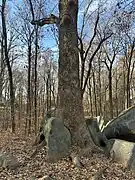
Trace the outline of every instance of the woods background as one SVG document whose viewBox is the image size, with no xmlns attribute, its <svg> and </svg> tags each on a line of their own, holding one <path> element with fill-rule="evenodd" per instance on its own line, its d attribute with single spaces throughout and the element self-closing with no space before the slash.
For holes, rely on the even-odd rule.
<svg viewBox="0 0 135 180">
<path fill-rule="evenodd" d="M 35 28 L 31 23 L 32 17 L 29 1 L 25 0 L 19 1 L 7 1 L 3 0 L 1 8 L 0 47 L 0 125 L 5 129 L 10 128 L 14 131 L 19 128 L 23 128 L 25 133 L 36 133 L 39 128 L 40 121 L 42 120 L 46 112 L 51 109 L 56 108 L 57 104 L 58 74 L 58 26 L 53 24 Z M 111 119 L 118 116 L 120 112 L 134 104 L 135 98 L 135 74 L 134 70 L 135 62 L 135 53 L 134 49 L 135 45 L 134 16 L 134 10 L 133 1 L 107 1 L 102 0 L 99 2 L 92 0 L 89 2 L 85 0 L 79 2 L 78 31 L 78 47 L 80 66 L 80 80 L 83 99 L 84 111 L 86 116 L 102 116 L 106 122 Z M 50 14 L 58 15 L 58 2 L 42 0 L 32 1 L 36 17 L 34 19 L 39 19 L 50 16 Z"/>
</svg>

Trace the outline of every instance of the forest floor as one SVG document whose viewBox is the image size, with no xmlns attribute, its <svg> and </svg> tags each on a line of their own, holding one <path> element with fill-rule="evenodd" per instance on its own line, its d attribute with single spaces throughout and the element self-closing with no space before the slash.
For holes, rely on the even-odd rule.
<svg viewBox="0 0 135 180">
<path fill-rule="evenodd" d="M 61 160 L 56 163 L 51 163 L 47 162 L 46 157 L 46 150 L 47 149 L 43 148 L 34 156 L 36 157 L 31 158 L 32 153 L 34 152 L 34 148 L 32 146 L 34 138 L 34 135 L 30 137 L 26 137 L 20 133 L 12 134 L 8 131 L 4 132 L 5 131 L 1 131 L 0 134 L 0 149 L 4 147 L 4 152 L 9 152 L 15 156 L 16 156 L 19 161 L 22 165 L 16 170 L 10 170 L 2 168 L 0 168 L 0 180 L 31 180 L 33 176 L 39 178 L 48 175 L 56 180 L 94 180 L 94 175 L 100 172 L 100 179 L 111 180 L 135 180 L 135 173 L 127 170 L 121 165 L 111 161 L 111 160 L 100 153 L 96 153 L 92 152 L 87 154 L 87 157 L 80 157 L 84 167 L 80 168 L 74 167 L 70 159 L 66 158 L 65 158 Z"/>
</svg>

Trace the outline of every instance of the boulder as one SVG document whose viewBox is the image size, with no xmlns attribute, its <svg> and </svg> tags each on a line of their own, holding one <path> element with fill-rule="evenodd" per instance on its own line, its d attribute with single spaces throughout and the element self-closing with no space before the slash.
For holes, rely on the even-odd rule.
<svg viewBox="0 0 135 180">
<path fill-rule="evenodd" d="M 128 109 L 123 111 L 118 117 L 110 121 L 106 126 L 103 131 L 103 135 L 108 139 L 119 139 L 128 141 L 133 142 L 135 142 L 135 106 L 133 106 L 129 108 Z"/>
<path fill-rule="evenodd" d="M 115 141 L 114 139 L 114 142 L 110 152 L 111 152 L 111 155 L 115 161 L 122 163 L 124 167 L 127 167 L 129 169 L 135 170 L 135 143 L 122 140 L 120 140 L 116 139 Z"/>
<path fill-rule="evenodd" d="M 102 146 L 101 143 L 99 136 L 100 137 L 102 138 L 102 135 L 100 130 L 96 119 L 94 118 L 85 118 L 85 121 L 90 134 L 93 141 L 95 145 L 100 146 L 98 147 Z"/>
<path fill-rule="evenodd" d="M 48 121 L 49 118 L 54 117 L 56 112 L 55 108 L 51 108 L 53 109 L 48 110 L 45 114 L 44 118 L 41 120 L 39 133 L 38 134 L 35 139 L 33 143 L 33 146 L 39 145 L 42 141 L 44 141 L 45 138 L 43 132 L 43 128 Z"/>
<path fill-rule="evenodd" d="M 55 108 L 51 108 L 53 109 L 48 110 L 45 115 L 45 116 L 42 120 L 40 126 L 40 132 L 41 132 L 44 125 L 45 122 L 46 124 L 46 122 L 49 118 L 54 117 L 56 113 L 56 109 Z"/>
<path fill-rule="evenodd" d="M 19 163 L 16 157 L 8 153 L 2 153 L 4 154 L 0 154 L 0 167 L 8 168 L 9 169 L 13 170 L 17 168 L 17 166 L 18 168 L 20 164 Z"/>
<path fill-rule="evenodd" d="M 111 155 L 115 161 L 122 163 L 123 165 L 129 169 L 135 170 L 135 123 L 135 106 L 133 106 L 123 111 L 118 117 L 113 119 L 114 120 L 109 121 L 103 129 L 102 132 L 100 129 L 97 121 L 95 120 L 97 119 L 86 119 L 86 123 L 93 141 L 96 146 L 100 147 L 105 151 L 103 152 L 107 152 L 107 155 Z"/>
<path fill-rule="evenodd" d="M 68 154 L 69 149 L 71 145 L 71 135 L 68 129 L 64 126 L 63 122 L 59 119 L 54 117 L 50 117 L 44 124 L 43 129 L 43 135 L 44 135 L 47 147 L 47 154 L 48 160 L 54 162 L 61 158 L 62 157 Z"/>
<path fill-rule="evenodd" d="M 106 155 L 109 155 L 108 146 L 109 145 L 108 141 L 104 135 L 102 133 L 99 127 L 98 123 L 97 118 L 85 118 L 85 121 L 91 137 L 93 141 L 94 144 L 99 147 L 102 148 L 102 149 Z"/>
</svg>

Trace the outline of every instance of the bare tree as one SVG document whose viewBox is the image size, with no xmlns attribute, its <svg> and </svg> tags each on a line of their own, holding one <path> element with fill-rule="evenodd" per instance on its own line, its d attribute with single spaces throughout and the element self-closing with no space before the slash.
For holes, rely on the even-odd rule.
<svg viewBox="0 0 135 180">
<path fill-rule="evenodd" d="M 82 39 L 79 37 L 78 37 L 80 44 L 79 53 L 80 51 L 81 63 L 81 82 L 82 96 L 82 98 L 85 91 L 86 85 L 87 85 L 90 74 L 90 73 L 92 66 L 92 62 L 94 58 L 100 49 L 103 43 L 112 36 L 112 32 L 111 31 L 108 35 L 108 33 L 104 33 L 103 38 L 102 35 L 100 39 L 96 44 L 97 46 L 96 47 L 91 54 L 91 56 L 89 58 L 88 70 L 86 76 L 86 78 L 84 78 L 84 72 L 85 68 L 86 60 L 88 57 L 89 52 L 91 49 L 93 45 L 94 43 L 95 45 L 94 40 L 98 39 L 97 38 L 98 32 L 99 32 L 98 27 L 99 19 L 100 13 L 99 15 L 99 11 L 98 9 L 97 16 L 95 23 L 94 28 L 93 32 L 94 31 L 93 35 L 88 44 L 88 46 L 86 50 L 84 50 L 84 47 Z"/>
<path fill-rule="evenodd" d="M 1 13 L 2 19 L 2 31 L 3 37 L 4 53 L 5 59 L 8 71 L 9 81 L 10 87 L 10 91 L 11 107 L 11 114 L 12 128 L 12 132 L 15 132 L 15 121 L 14 106 L 14 102 L 15 98 L 14 94 L 13 79 L 11 65 L 10 63 L 8 50 L 7 43 L 7 34 L 6 23 L 5 12 L 6 4 L 6 0 L 2 0 L 2 9 Z"/>
<path fill-rule="evenodd" d="M 107 49 L 107 44 L 106 42 L 106 47 L 104 47 L 105 55 L 103 62 L 104 62 L 106 66 L 108 71 L 108 75 L 109 89 L 109 96 L 110 112 L 110 116 L 111 120 L 113 117 L 113 99 L 112 84 L 112 74 L 113 64 L 120 50 L 119 49 L 119 40 L 117 43 L 117 39 L 114 37 L 112 37 L 111 42 L 111 46 L 109 43 L 108 47 L 111 47 L 112 48 L 112 52 L 111 54 L 111 49 L 109 48 Z"/>
<path fill-rule="evenodd" d="M 4 77 L 5 65 L 6 65 L 4 61 L 4 57 L 3 44 L 3 36 L 1 33 L 1 54 L 0 67 L 0 101 L 2 104 L 3 94 L 2 96 L 4 81 Z"/>
<path fill-rule="evenodd" d="M 135 63 L 135 62 L 134 60 L 132 64 L 132 59 L 134 54 L 135 42 L 135 37 L 132 41 L 130 38 L 130 46 L 127 51 L 129 52 L 126 52 L 125 57 L 126 64 L 127 70 L 126 85 L 127 86 L 126 89 L 127 101 L 126 99 L 127 104 L 127 106 L 126 104 L 127 108 L 131 106 L 130 97 L 131 82 L 134 69 Z"/>
</svg>

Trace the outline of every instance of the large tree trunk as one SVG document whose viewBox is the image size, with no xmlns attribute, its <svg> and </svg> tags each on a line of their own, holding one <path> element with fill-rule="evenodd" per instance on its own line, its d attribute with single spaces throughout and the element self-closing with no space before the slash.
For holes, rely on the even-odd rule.
<svg viewBox="0 0 135 180">
<path fill-rule="evenodd" d="M 59 69 L 58 74 L 59 78 L 58 89 L 58 111 L 61 118 L 64 122 L 66 126 L 70 129 L 73 139 L 73 140 L 78 141 L 79 135 L 75 134 L 78 130 L 79 125 L 83 122 L 84 122 L 84 114 L 82 100 L 80 83 L 79 76 L 79 56 L 77 48 L 78 44 L 77 31 L 77 26 L 78 4 L 78 0 L 66 1 L 68 0 L 60 0 L 59 7 L 60 15 L 60 19 L 59 40 L 60 44 L 59 45 Z M 82 126 L 83 127 L 84 123 Z"/>
</svg>

